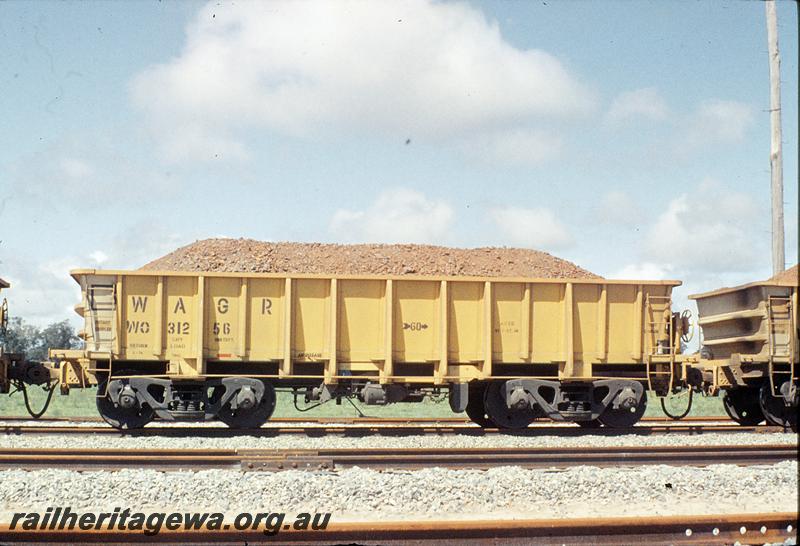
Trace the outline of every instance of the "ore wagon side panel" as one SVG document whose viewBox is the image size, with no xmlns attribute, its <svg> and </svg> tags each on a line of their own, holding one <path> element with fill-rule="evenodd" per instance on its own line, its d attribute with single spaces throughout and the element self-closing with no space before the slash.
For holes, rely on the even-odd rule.
<svg viewBox="0 0 800 546">
<path fill-rule="evenodd" d="M 562 283 L 532 284 L 532 315 L 531 320 L 532 336 L 531 341 L 532 361 L 542 363 L 557 362 L 565 360 L 565 317 L 564 300 L 566 293 L 566 284 Z"/>
<path fill-rule="evenodd" d="M 199 279 L 190 277 L 167 277 L 163 282 L 165 290 L 165 318 L 166 322 L 165 337 L 165 359 L 170 360 L 196 358 L 198 354 L 199 325 L 197 320 L 200 310 L 198 287 Z"/>
<path fill-rule="evenodd" d="M 485 356 L 486 337 L 483 333 L 486 312 L 484 300 L 487 290 L 486 283 L 478 282 L 452 282 L 449 286 L 449 306 L 448 359 L 455 363 L 477 363 L 482 362 Z"/>
<path fill-rule="evenodd" d="M 361 369 L 377 371 L 381 368 L 375 363 L 384 360 L 386 353 L 385 347 L 386 327 L 386 281 L 380 280 L 357 281 L 353 280 L 337 280 L 338 296 L 338 322 L 337 359 L 340 369 L 350 369 L 349 363 L 368 364 Z"/>
<path fill-rule="evenodd" d="M 162 348 L 161 343 L 162 324 L 163 284 L 160 278 L 155 276 L 131 276 L 123 278 L 122 287 L 122 320 L 121 345 L 124 358 L 130 360 L 157 360 L 161 359 Z"/>
<path fill-rule="evenodd" d="M 274 377 L 324 377 L 326 381 L 346 380 L 356 374 L 382 381 L 446 382 L 503 376 L 545 376 L 572 379 L 612 376 L 620 366 L 633 366 L 639 373 L 663 335 L 664 313 L 669 314 L 669 297 L 673 281 L 648 283 L 595 280 L 482 279 L 286 276 L 277 274 L 157 273 L 94 270 L 73 273 L 82 286 L 87 350 L 97 353 L 90 359 L 120 361 L 160 361 L 170 376 L 223 375 L 232 370 L 260 369 L 255 375 Z"/>
<path fill-rule="evenodd" d="M 233 278 L 212 278 L 205 279 L 203 337 L 205 341 L 204 354 L 207 357 L 223 359 L 241 359 L 244 355 L 244 337 L 246 330 L 240 315 L 240 309 L 244 308 L 244 304 L 240 296 L 243 284 L 241 279 Z"/>
<path fill-rule="evenodd" d="M 285 294 L 286 282 L 282 279 L 273 279 L 253 278 L 247 280 L 248 310 L 247 319 L 247 339 L 248 359 L 258 361 L 267 361 L 284 359 L 284 345 L 285 313 L 286 301 Z"/>
<path fill-rule="evenodd" d="M 440 322 L 441 312 L 440 293 L 443 283 L 436 281 L 410 281 L 401 280 L 394 283 L 393 358 L 397 363 L 419 363 L 434 362 L 439 359 Z"/>
<path fill-rule="evenodd" d="M 607 287 L 607 325 L 606 344 L 607 348 L 606 361 L 611 362 L 630 362 L 635 356 L 635 343 L 633 329 L 636 325 L 638 313 L 637 306 L 637 286 L 622 286 L 616 285 Z"/>
<path fill-rule="evenodd" d="M 591 377 L 591 363 L 597 360 L 598 326 L 600 314 L 606 311 L 599 308 L 600 302 L 600 287 L 596 285 L 573 285 L 572 291 L 573 303 L 572 323 L 573 335 L 573 363 L 572 370 L 565 370 L 571 377 Z M 604 336 L 605 332 L 599 334 Z"/>
<path fill-rule="evenodd" d="M 295 361 L 304 362 L 312 362 L 331 358 L 331 337 L 330 333 L 331 325 L 331 282 L 327 279 L 294 279 L 292 290 L 292 357 Z"/>
<path fill-rule="evenodd" d="M 492 357 L 494 361 L 506 363 L 517 363 L 529 360 L 530 350 L 530 335 L 528 326 L 530 318 L 530 289 L 528 283 L 518 283 L 498 282 L 493 285 Z"/>
</svg>

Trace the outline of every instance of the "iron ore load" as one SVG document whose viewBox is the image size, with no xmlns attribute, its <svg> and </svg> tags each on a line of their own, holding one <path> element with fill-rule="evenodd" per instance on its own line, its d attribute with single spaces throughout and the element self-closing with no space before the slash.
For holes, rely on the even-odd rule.
<svg viewBox="0 0 800 546">
<path fill-rule="evenodd" d="M 631 426 L 645 413 L 647 386 L 666 393 L 670 389 L 683 323 L 670 309 L 670 295 L 676 281 L 612 281 L 601 279 L 544 279 L 469 277 L 351 276 L 78 270 L 71 273 L 81 287 L 82 301 L 77 310 L 84 318 L 84 351 L 55 351 L 62 388 L 99 384 L 98 409 L 106 421 L 120 428 L 139 428 L 155 417 L 170 420 L 221 420 L 233 427 L 258 427 L 268 420 L 276 404 L 275 389 L 290 389 L 303 404 L 355 398 L 368 405 L 420 401 L 427 395 L 448 395 L 453 411 L 465 411 L 477 424 L 522 428 L 538 417 L 612 426 Z"/>
</svg>

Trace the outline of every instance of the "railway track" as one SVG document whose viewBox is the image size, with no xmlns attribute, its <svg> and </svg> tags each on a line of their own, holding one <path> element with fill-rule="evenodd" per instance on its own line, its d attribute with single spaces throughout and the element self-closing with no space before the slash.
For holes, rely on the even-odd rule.
<svg viewBox="0 0 800 546">
<path fill-rule="evenodd" d="M 726 418 L 698 418 L 676 421 L 665 418 L 651 418 L 634 427 L 624 428 L 582 428 L 570 423 L 537 422 L 524 429 L 481 428 L 462 418 L 425 419 L 415 418 L 324 418 L 311 421 L 298 418 L 275 419 L 259 429 L 232 429 L 217 424 L 201 425 L 155 422 L 142 429 L 120 431 L 109 426 L 98 419 L 82 419 L 54 418 L 37 420 L 35 425 L 29 424 L 31 420 L 22 418 L 0 418 L 0 434 L 15 435 L 94 435 L 117 436 L 218 437 L 244 436 L 259 437 L 271 437 L 284 435 L 361 437 L 370 436 L 400 436 L 423 435 L 464 436 L 504 435 L 511 436 L 528 436 L 643 435 L 725 433 L 766 433 L 783 432 L 783 428 L 767 425 L 741 426 Z"/>
<path fill-rule="evenodd" d="M 455 469 L 485 469 L 501 466 L 518 466 L 528 468 L 566 468 L 576 466 L 635 466 L 653 464 L 704 466 L 715 464 L 763 465 L 798 459 L 795 445 L 657 446 L 578 448 L 528 448 L 364 449 L 360 448 L 316 449 L 169 449 L 147 450 L 112 449 L 0 448 L 0 469 L 36 470 L 46 468 L 61 468 L 75 470 L 115 470 L 131 468 L 143 468 L 167 471 L 180 470 L 224 469 L 249 471 L 312 470 L 333 470 L 357 467 L 381 470 L 396 469 L 408 470 L 435 467 Z"/>
<path fill-rule="evenodd" d="M 415 425 L 426 424 L 461 425 L 471 425 L 472 423 L 469 419 L 460 417 L 366 417 L 291 417 L 271 418 L 266 425 L 282 425 L 311 422 L 328 425 L 339 424 L 395 425 L 400 424 Z M 102 418 L 93 416 L 73 417 L 42 417 L 38 419 L 34 419 L 28 416 L 0 416 L 0 422 L 28 422 L 35 421 L 39 423 L 104 423 Z M 665 416 L 642 417 L 640 424 L 667 423 L 709 423 L 730 424 L 735 423 L 726 416 L 689 416 L 677 421 Z M 534 422 L 533 426 L 541 426 L 544 422 Z M 156 423 L 163 422 L 156 419 Z"/>
<path fill-rule="evenodd" d="M 152 426 L 130 431 L 121 431 L 108 426 L 24 426 L 10 425 L 0 426 L 0 434 L 13 435 L 97 435 L 113 437 L 125 436 L 138 437 L 146 436 L 211 438 L 240 436 L 261 437 L 274 437 L 286 435 L 313 437 L 331 436 L 350 437 L 431 435 L 452 436 L 470 436 L 474 437 L 498 435 L 523 437 L 530 436 L 558 436 L 569 437 L 593 435 L 615 436 L 632 435 L 642 436 L 672 434 L 696 435 L 707 433 L 772 433 L 783 432 L 783 428 L 771 426 L 707 425 L 658 425 L 611 429 L 607 428 L 588 429 L 572 426 L 532 426 L 525 429 L 512 429 L 482 428 L 471 426 L 433 425 L 424 426 L 408 425 L 359 425 L 343 426 L 345 425 L 268 426 L 257 429 L 234 429 L 216 426 L 197 427 L 185 426 Z"/>
<path fill-rule="evenodd" d="M 797 536 L 796 527 L 798 513 L 754 514 L 560 519 L 521 520 L 415 521 L 345 523 L 332 522 L 324 531 L 286 530 L 271 539 L 290 544 L 327 544 L 334 543 L 444 545 L 457 541 L 462 544 L 478 544 L 497 543 L 518 545 L 531 543 L 546 544 L 587 543 L 602 545 L 626 543 L 715 544 L 738 542 L 748 544 L 784 541 Z M 137 531 L 97 530 L 82 532 L 49 530 L 39 531 L 10 530 L 7 526 L 0 526 L 0 540 L 4 543 L 100 543 L 107 544 L 156 543 L 188 544 L 235 543 L 263 543 L 266 538 L 261 530 L 163 530 L 158 535 L 149 536 Z"/>
</svg>

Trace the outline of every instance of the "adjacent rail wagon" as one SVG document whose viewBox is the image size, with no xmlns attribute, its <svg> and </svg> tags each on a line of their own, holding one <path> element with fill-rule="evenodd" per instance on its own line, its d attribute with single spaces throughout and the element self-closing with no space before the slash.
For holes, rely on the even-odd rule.
<svg viewBox="0 0 800 546">
<path fill-rule="evenodd" d="M 41 412 L 36 412 L 31 409 L 26 389 L 28 385 L 36 385 L 43 386 L 48 391 L 48 404 L 54 391 L 50 388 L 51 371 L 41 363 L 28 361 L 25 354 L 7 351 L 4 346 L 0 343 L 0 393 L 21 392 L 25 401 L 25 405 L 31 415 L 38 417 L 47 409 L 47 403 Z M 0 303 L 0 333 L 5 336 L 9 321 L 9 307 L 5 297 Z M 11 287 L 10 283 L 0 278 L 0 292 Z M 10 389 L 14 387 L 14 392 Z"/>
<path fill-rule="evenodd" d="M 9 374 L 9 369 L 12 364 L 12 355 L 4 353 L 2 345 L 0 345 L 0 393 L 5 393 L 9 392 L 10 383 Z M 0 305 L 0 332 L 5 333 L 8 323 L 8 305 L 7 300 L 3 299 Z M 10 283 L 0 278 L 0 293 L 4 289 L 9 289 Z"/>
<path fill-rule="evenodd" d="M 453 411 L 466 411 L 473 420 L 485 426 L 522 427 L 540 417 L 589 425 L 630 426 L 644 414 L 647 388 L 666 395 L 676 383 L 676 360 L 686 322 L 671 312 L 671 291 L 678 281 L 613 281 L 601 279 L 563 279 L 343 276 L 76 270 L 71 275 L 81 285 L 82 303 L 75 309 L 84 319 L 85 351 L 51 351 L 63 390 L 98 384 L 98 410 L 111 425 L 122 428 L 139 428 L 155 417 L 171 420 L 221 420 L 233 427 L 258 427 L 271 416 L 276 402 L 275 389 L 293 392 L 296 406 L 356 398 L 366 405 L 421 401 L 425 396 L 448 396 Z"/>
<path fill-rule="evenodd" d="M 723 404 L 730 417 L 743 424 L 752 425 L 764 421 L 783 426 L 796 426 L 798 397 L 797 393 L 800 327 L 798 312 L 798 282 L 796 278 L 788 280 L 768 280 L 691 296 L 696 301 L 703 337 L 699 368 L 708 392 L 725 391 Z"/>
</svg>

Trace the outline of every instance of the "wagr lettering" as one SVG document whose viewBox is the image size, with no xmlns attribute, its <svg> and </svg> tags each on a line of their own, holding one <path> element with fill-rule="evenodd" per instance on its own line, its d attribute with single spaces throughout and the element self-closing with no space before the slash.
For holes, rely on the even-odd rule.
<svg viewBox="0 0 800 546">
<path fill-rule="evenodd" d="M 266 314 L 271 315 L 272 300 L 268 298 L 263 298 L 262 301 L 262 315 Z"/>
<path fill-rule="evenodd" d="M 229 335 L 231 332 L 231 327 L 230 323 L 225 322 L 223 323 L 215 322 L 212 327 L 212 331 L 214 335 L 220 335 L 218 334 Z"/>
<path fill-rule="evenodd" d="M 188 335 L 190 332 L 190 323 L 185 321 L 183 322 L 168 322 L 168 333 L 174 335 Z"/>
<path fill-rule="evenodd" d="M 134 312 L 145 312 L 148 300 L 148 296 L 132 296 L 131 299 Z"/>
<path fill-rule="evenodd" d="M 128 320 L 126 322 L 127 332 L 130 334 L 148 334 L 150 331 L 150 325 L 148 321 Z"/>
<path fill-rule="evenodd" d="M 227 298 L 220 298 L 217 302 L 217 311 L 221 314 L 225 314 L 228 312 L 229 308 L 229 302 Z"/>
<path fill-rule="evenodd" d="M 176 303 L 175 308 L 173 312 L 173 314 L 177 314 L 179 312 L 186 314 L 186 311 L 183 299 L 182 297 L 179 297 Z"/>
</svg>

